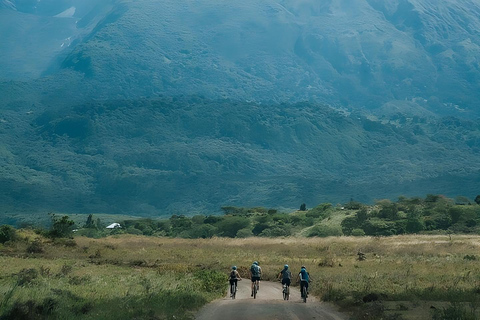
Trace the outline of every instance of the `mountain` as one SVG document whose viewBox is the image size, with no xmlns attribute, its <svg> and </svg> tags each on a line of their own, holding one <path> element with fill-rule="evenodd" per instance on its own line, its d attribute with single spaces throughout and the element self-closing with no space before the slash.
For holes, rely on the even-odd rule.
<svg viewBox="0 0 480 320">
<path fill-rule="evenodd" d="M 402 195 L 419 196 L 429 193 L 475 197 L 480 179 L 478 159 L 480 145 L 479 118 L 480 1 L 467 0 L 433 2 L 426 0 L 325 0 L 206 1 L 140 0 L 1 0 L 0 5 L 0 98 L 0 200 L 6 210 L 61 210 L 67 212 L 103 212 L 153 215 L 180 212 L 213 212 L 223 205 L 297 207 L 300 203 L 343 202 L 352 198 L 365 202 Z"/>
<path fill-rule="evenodd" d="M 198 94 L 214 99 L 227 97 L 231 99 L 280 102 L 312 100 L 349 108 L 365 107 L 372 110 L 392 101 L 419 101 L 436 114 L 462 114 L 478 116 L 480 37 L 477 31 L 480 26 L 480 2 L 476 0 L 450 0 L 438 2 L 423 0 L 362 0 L 351 2 L 338 0 L 320 1 L 313 0 L 219 1 L 191 1 L 180 3 L 175 0 L 122 1 L 118 0 L 82 1 L 77 0 L 25 1 L 4 0 L 0 15 L 0 40 L 4 45 L 0 50 L 0 79 L 11 80 L 37 79 L 40 75 L 47 76 L 36 85 L 56 86 L 60 84 L 79 89 L 82 98 L 133 98 L 159 95 Z"/>
</svg>

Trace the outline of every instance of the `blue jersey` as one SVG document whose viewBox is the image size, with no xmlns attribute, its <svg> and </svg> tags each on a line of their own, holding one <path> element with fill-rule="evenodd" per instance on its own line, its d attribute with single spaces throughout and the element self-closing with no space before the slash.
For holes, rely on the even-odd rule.
<svg viewBox="0 0 480 320">
<path fill-rule="evenodd" d="M 299 274 L 300 280 L 303 281 L 309 282 L 309 275 L 307 271 L 305 270 L 307 269 L 301 269 L 300 273 Z"/>
</svg>

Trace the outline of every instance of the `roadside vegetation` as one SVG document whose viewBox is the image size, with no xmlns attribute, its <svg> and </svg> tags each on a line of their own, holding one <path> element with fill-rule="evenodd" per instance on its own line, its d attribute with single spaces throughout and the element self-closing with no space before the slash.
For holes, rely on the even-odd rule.
<svg viewBox="0 0 480 320">
<path fill-rule="evenodd" d="M 303 203 L 298 211 L 288 213 L 261 207 L 248 208 L 236 207 L 222 207 L 224 215 L 173 215 L 169 218 L 157 219 L 128 218 L 116 221 L 122 228 L 106 231 L 104 223 L 93 215 L 89 215 L 86 220 L 78 222 L 78 234 L 90 237 L 101 237 L 112 234 L 126 234 L 188 238 L 206 238 L 217 237 L 244 238 L 256 236 L 261 237 L 277 237 L 300 236 L 310 237 L 349 236 L 386 236 L 408 234 L 447 234 L 451 233 L 480 234 L 480 195 L 474 201 L 462 196 L 452 199 L 439 195 L 428 194 L 425 198 L 415 197 L 411 198 L 401 197 L 396 201 L 380 200 L 373 205 L 368 205 L 352 200 L 345 204 L 322 203 L 308 210 Z"/>
</svg>

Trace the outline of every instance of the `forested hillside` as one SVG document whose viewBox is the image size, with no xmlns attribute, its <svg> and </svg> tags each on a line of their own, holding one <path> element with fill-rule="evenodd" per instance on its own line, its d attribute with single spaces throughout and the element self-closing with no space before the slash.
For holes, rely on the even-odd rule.
<svg viewBox="0 0 480 320">
<path fill-rule="evenodd" d="M 242 103 L 227 100 L 213 101 L 196 97 L 130 101 L 108 101 L 51 109 L 38 110 L 18 105 L 2 112 L 0 136 L 4 143 L 1 150 L 1 202 L 10 210 L 59 210 L 65 212 L 96 212 L 153 215 L 173 213 L 215 212 L 224 205 L 298 208 L 300 203 L 345 202 L 351 198 L 369 203 L 375 199 L 431 193 L 442 193 L 452 197 L 459 195 L 474 197 L 478 187 L 480 165 L 477 160 L 480 150 L 480 130 L 478 122 L 449 118 L 408 118 L 400 114 L 382 119 L 367 118 L 360 114 L 350 114 L 317 104 L 302 103 L 289 105 Z"/>
</svg>

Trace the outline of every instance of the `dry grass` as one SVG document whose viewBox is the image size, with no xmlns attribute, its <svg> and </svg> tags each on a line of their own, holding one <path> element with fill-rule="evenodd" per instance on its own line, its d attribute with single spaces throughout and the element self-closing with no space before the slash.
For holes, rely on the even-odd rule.
<svg viewBox="0 0 480 320">
<path fill-rule="evenodd" d="M 130 296 L 141 297 L 163 290 L 191 290 L 195 272 L 202 270 L 215 270 L 226 274 L 232 265 L 236 265 L 245 277 L 249 267 L 254 259 L 260 262 L 265 280 L 273 280 L 286 262 L 295 273 L 302 264 L 306 265 L 313 279 L 312 288 L 313 293 L 328 300 L 333 300 L 347 306 L 363 304 L 362 297 L 370 293 L 377 293 L 382 300 L 396 302 L 410 307 L 392 311 L 406 315 L 420 306 L 409 306 L 410 301 L 459 301 L 473 303 L 479 300 L 480 284 L 480 266 L 476 260 L 480 243 L 480 236 L 400 236 L 380 238 L 372 237 L 293 238 L 199 239 L 192 240 L 123 235 L 101 239 L 76 237 L 77 247 L 66 247 L 45 242 L 43 254 L 25 254 L 26 244 L 21 242 L 9 247 L 1 247 L 0 266 L 1 271 L 0 300 L 7 293 L 15 277 L 22 269 L 34 268 L 50 274 L 38 277 L 33 284 L 19 289 L 15 293 L 14 299 L 24 301 L 34 294 L 44 298 L 57 288 L 86 301 L 121 301 Z M 366 260 L 358 261 L 358 251 L 365 253 Z M 216 297 L 215 293 L 205 297 L 205 302 Z M 22 234 L 32 240 L 36 237 L 32 234 Z M 160 312 L 154 308 L 152 312 Z"/>
</svg>

